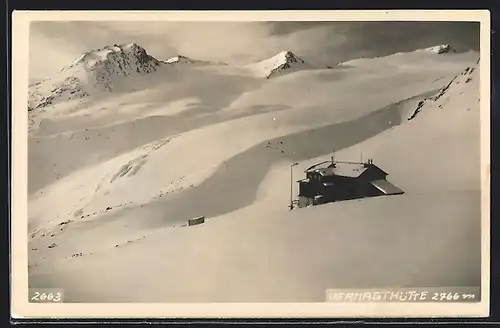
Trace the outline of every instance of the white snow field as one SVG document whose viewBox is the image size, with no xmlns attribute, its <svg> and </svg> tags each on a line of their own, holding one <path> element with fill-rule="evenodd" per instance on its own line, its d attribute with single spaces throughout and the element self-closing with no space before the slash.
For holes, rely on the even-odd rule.
<svg viewBox="0 0 500 328">
<path fill-rule="evenodd" d="M 331 69 L 311 66 L 289 50 L 267 60 L 242 66 L 202 62 L 179 55 L 163 62 L 149 56 L 143 48 L 135 44 L 110 47 L 87 53 L 55 77 L 30 88 L 29 187 L 29 284 L 33 287 L 64 287 L 66 302 L 323 302 L 326 288 L 422 286 L 478 286 L 480 282 L 480 197 L 479 54 L 474 52 L 418 51 L 377 58 L 353 60 Z M 338 159 L 358 161 L 361 153 L 389 173 L 388 179 L 406 192 L 402 195 L 340 202 L 289 211 L 290 164 L 298 161 L 293 180 L 302 178 L 304 168 L 334 155 Z M 186 228 L 187 219 L 205 215 L 206 223 Z"/>
</svg>

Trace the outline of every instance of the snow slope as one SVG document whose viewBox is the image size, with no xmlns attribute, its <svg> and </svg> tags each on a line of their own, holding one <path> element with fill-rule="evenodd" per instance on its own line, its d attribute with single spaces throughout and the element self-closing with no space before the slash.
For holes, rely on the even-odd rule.
<svg viewBox="0 0 500 328">
<path fill-rule="evenodd" d="M 269 80 L 248 76 L 246 69 L 224 65 L 183 65 L 177 69 L 169 68 L 128 80 L 128 87 L 137 89 L 125 94 L 113 95 L 103 100 L 89 100 L 79 105 L 69 102 L 36 113 L 40 126 L 29 140 L 29 191 L 32 193 L 80 169 L 102 163 L 128 151 L 163 138 L 214 124 L 257 115 L 262 118 L 254 118 L 256 122 L 279 119 L 280 126 L 290 125 L 297 129 L 305 129 L 318 124 L 328 124 L 342 120 L 351 119 L 406 98 L 441 87 L 446 79 L 465 67 L 477 57 L 473 54 L 459 54 L 445 57 L 422 54 L 410 54 L 406 56 L 394 56 L 372 60 L 372 65 L 367 61 L 351 62 L 348 69 L 316 69 L 299 71 Z M 358 97 L 358 90 L 362 90 L 363 97 Z M 273 133 L 280 133 L 273 126 Z"/>
<path fill-rule="evenodd" d="M 226 98 L 223 111 L 166 119 L 159 116 L 143 121 L 134 119 L 112 128 L 96 126 L 92 130 L 32 138 L 29 152 L 39 152 L 30 163 L 34 178 L 38 166 L 56 174 L 65 170 L 66 174 L 48 181 L 29 199 L 29 242 L 30 286 L 63 286 L 68 300 L 106 302 L 210 301 L 323 301 L 324 289 L 339 287 L 374 287 L 416 285 L 474 285 L 478 283 L 479 239 L 479 88 L 477 54 L 451 54 L 446 57 L 420 53 L 351 62 L 346 70 L 305 70 L 270 80 L 250 79 L 239 68 L 203 67 L 177 73 L 186 78 L 183 91 L 198 73 L 214 81 L 225 81 L 227 89 L 218 88 L 220 95 Z M 405 191 L 405 195 L 331 204 L 288 212 L 290 162 L 298 160 L 297 180 L 302 169 L 334 153 L 338 159 L 357 159 L 361 151 L 388 172 L 390 181 Z M 192 215 L 208 215 L 206 224 L 188 228 L 181 226 Z M 86 166 L 76 166 L 70 159 L 86 159 L 96 154 L 104 158 L 89 160 Z M 133 285 L 138 292 L 134 296 L 123 289 L 124 285 Z M 245 85 L 237 92 L 231 88 L 237 81 Z M 134 140 L 129 135 L 141 139 L 135 144 L 128 145 Z"/>
</svg>

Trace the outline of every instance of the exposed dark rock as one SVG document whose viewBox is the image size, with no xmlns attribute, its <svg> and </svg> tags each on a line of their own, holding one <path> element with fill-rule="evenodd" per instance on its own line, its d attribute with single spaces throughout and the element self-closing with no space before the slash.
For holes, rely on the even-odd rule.
<svg viewBox="0 0 500 328">
<path fill-rule="evenodd" d="M 72 220 L 66 220 L 68 221 L 64 221 L 58 224 L 58 226 L 62 226 L 72 222 Z"/>
</svg>

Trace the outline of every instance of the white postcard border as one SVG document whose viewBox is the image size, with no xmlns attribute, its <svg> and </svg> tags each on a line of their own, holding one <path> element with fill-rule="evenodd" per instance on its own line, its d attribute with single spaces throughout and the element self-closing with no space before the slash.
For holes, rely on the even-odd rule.
<svg viewBox="0 0 500 328">
<path fill-rule="evenodd" d="M 341 317 L 345 318 L 412 317 L 481 317 L 489 315 L 490 265 L 490 55 L 490 12 L 486 10 L 386 10 L 366 11 L 346 10 L 339 11 L 162 11 L 15 11 L 12 16 L 12 159 L 11 166 L 12 170 L 11 265 L 11 315 L 15 318 L 238 318 L 328 318 Z M 166 21 L 178 21 L 476 21 L 481 23 L 480 67 L 481 85 L 480 105 L 481 109 L 481 172 L 482 194 L 482 301 L 474 304 L 454 303 L 429 304 L 389 303 L 366 303 L 350 304 L 326 303 L 200 303 L 184 304 L 170 303 L 164 304 L 130 303 L 108 304 L 52 304 L 28 303 L 27 194 L 27 113 L 28 66 L 29 26 L 30 21 Z"/>
</svg>

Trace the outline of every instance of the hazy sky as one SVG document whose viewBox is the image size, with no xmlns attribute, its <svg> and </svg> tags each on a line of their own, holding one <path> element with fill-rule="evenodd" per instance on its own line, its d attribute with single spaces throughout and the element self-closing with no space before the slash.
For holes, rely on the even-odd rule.
<svg viewBox="0 0 500 328">
<path fill-rule="evenodd" d="M 444 43 L 448 43 L 460 50 L 479 49 L 479 23 L 455 22 L 233 22 L 62 22 L 32 22 L 30 29 L 30 81 L 48 77 L 54 74 L 84 52 L 107 45 L 127 43 L 136 43 L 144 47 L 148 53 L 161 60 L 180 54 L 196 59 L 215 60 L 230 63 L 243 63 L 257 61 L 273 55 L 282 50 L 290 50 L 311 63 L 333 65 L 338 62 L 361 57 L 382 56 L 401 51 L 408 51 Z"/>
</svg>

